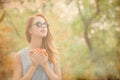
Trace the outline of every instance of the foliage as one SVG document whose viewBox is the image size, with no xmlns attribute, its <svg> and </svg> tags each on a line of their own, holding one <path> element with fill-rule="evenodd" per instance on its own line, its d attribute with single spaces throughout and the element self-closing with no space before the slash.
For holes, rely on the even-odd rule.
<svg viewBox="0 0 120 80">
<path fill-rule="evenodd" d="M 13 56 L 15 52 L 16 52 L 24 47 L 28 45 L 25 35 L 25 22 L 28 17 L 29 16 L 37 12 L 39 12 L 46 16 L 56 44 L 59 48 L 59 51 L 61 59 L 61 66 L 63 78 L 63 80 L 105 80 L 110 79 L 114 80 L 116 79 L 120 79 L 120 64 L 119 60 L 120 54 L 120 35 L 119 37 L 120 30 L 120 26 L 119 28 L 120 22 L 120 13 L 119 15 L 120 10 L 119 1 L 117 0 L 64 0 L 54 2 L 54 0 L 49 0 L 45 2 L 41 5 L 37 7 L 33 7 L 32 9 L 29 8 L 32 3 L 37 5 L 36 0 L 31 0 L 27 2 L 29 4 L 25 5 L 23 4 L 27 3 L 23 0 L 20 0 L 21 4 L 20 3 L 21 8 L 17 7 L 10 8 L 6 6 L 5 7 L 4 11 L 6 12 L 6 15 L 2 22 L 0 22 L 0 53 L 1 51 L 0 58 L 0 79 L 4 80 L 3 79 L 3 77 L 9 78 L 11 72 L 12 74 L 12 67 L 8 66 L 12 63 L 11 60 L 11 55 Z M 87 35 L 91 45 L 92 49 L 90 51 L 86 42 L 85 34 L 85 30 L 88 34 Z M 98 6 L 99 7 L 96 7 L 97 3 L 94 1 L 99 1 Z M 97 10 L 98 9 L 99 9 L 97 13 L 98 14 L 95 14 Z M 89 28 L 86 30 L 86 25 Z M 79 2 L 79 7 L 78 5 Z"/>
</svg>

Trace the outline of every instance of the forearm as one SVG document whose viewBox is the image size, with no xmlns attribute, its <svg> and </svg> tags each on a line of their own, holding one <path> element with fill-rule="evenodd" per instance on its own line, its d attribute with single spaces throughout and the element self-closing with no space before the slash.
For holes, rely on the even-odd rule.
<svg viewBox="0 0 120 80">
<path fill-rule="evenodd" d="M 44 69 L 50 80 L 61 80 L 61 78 L 56 74 L 55 73 L 50 67 L 47 63 L 44 67 Z"/>
<path fill-rule="evenodd" d="M 23 77 L 23 78 L 19 80 L 31 80 L 32 77 L 36 69 L 36 67 L 35 66 L 31 66 L 27 72 Z"/>
</svg>

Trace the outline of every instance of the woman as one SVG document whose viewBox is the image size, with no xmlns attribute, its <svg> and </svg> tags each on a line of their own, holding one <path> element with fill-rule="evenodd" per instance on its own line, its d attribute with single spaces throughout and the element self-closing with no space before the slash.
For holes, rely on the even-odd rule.
<svg viewBox="0 0 120 80">
<path fill-rule="evenodd" d="M 13 66 L 14 64 L 13 71 L 13 80 L 61 80 L 61 73 L 59 61 L 58 57 L 56 53 L 56 49 L 54 47 L 52 43 L 52 36 L 50 32 L 48 24 L 46 18 L 40 14 L 35 14 L 28 19 L 26 23 L 26 36 L 29 43 L 28 47 L 24 48 L 16 53 L 14 57 L 14 59 Z M 46 55 L 40 53 L 44 52 Z"/>
</svg>

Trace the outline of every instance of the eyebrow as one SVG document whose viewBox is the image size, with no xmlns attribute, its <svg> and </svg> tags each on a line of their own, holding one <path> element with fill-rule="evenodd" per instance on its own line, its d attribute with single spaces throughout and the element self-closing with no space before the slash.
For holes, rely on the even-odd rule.
<svg viewBox="0 0 120 80">
<path fill-rule="evenodd" d="M 34 24 L 38 22 L 41 22 L 43 24 L 48 23 L 46 22 L 45 22 L 38 21 L 34 22 Z"/>
</svg>

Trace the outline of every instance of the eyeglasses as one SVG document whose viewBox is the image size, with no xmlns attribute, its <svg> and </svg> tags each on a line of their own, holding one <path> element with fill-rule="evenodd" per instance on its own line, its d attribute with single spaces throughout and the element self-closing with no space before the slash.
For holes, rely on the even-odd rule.
<svg viewBox="0 0 120 80">
<path fill-rule="evenodd" d="M 37 22 L 34 24 L 32 25 L 36 25 L 36 26 L 41 28 L 42 27 L 48 28 L 49 24 L 48 26 L 48 23 L 44 22 L 46 23 Z"/>
</svg>

